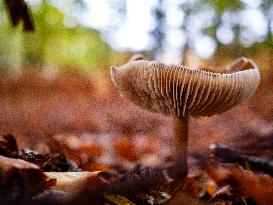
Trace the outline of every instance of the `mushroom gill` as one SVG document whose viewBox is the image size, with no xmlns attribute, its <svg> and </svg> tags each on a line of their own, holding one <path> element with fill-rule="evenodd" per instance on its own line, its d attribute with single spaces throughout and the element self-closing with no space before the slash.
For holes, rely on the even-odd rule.
<svg viewBox="0 0 273 205">
<path fill-rule="evenodd" d="M 233 69 L 237 71 L 233 73 L 218 73 L 194 69 L 190 69 L 180 65 L 168 65 L 155 61 L 149 61 L 143 60 L 131 61 L 119 68 L 112 67 L 112 79 L 121 94 L 129 99 L 136 104 L 144 108 L 153 112 L 159 112 L 166 115 L 174 116 L 178 118 L 182 118 L 189 114 L 193 116 L 209 116 L 215 114 L 224 112 L 248 98 L 255 92 L 260 80 L 260 74 L 255 64 L 251 61 L 245 58 L 241 58 L 238 62 L 237 66 L 232 64 Z M 249 67 L 246 69 L 245 65 L 241 61 L 247 62 Z"/>
</svg>

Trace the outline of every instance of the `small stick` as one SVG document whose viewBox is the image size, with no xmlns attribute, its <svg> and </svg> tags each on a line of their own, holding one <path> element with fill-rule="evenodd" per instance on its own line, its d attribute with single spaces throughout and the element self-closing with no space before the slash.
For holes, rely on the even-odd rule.
<svg viewBox="0 0 273 205">
<path fill-rule="evenodd" d="M 259 157 L 246 155 L 242 154 L 236 150 L 228 147 L 226 145 L 214 144 L 211 147 L 211 148 L 213 152 L 214 156 L 225 162 L 232 163 L 236 162 L 244 166 L 247 163 L 251 168 L 252 169 L 258 171 L 262 171 L 269 174 L 269 175 L 273 176 L 273 160 L 271 160 Z"/>
<path fill-rule="evenodd" d="M 21 20 L 23 23 L 23 27 L 24 31 L 35 31 L 34 22 L 32 18 L 30 10 L 27 4 L 24 0 L 5 0 L 5 3 L 13 26 L 17 26 L 20 22 Z"/>
</svg>

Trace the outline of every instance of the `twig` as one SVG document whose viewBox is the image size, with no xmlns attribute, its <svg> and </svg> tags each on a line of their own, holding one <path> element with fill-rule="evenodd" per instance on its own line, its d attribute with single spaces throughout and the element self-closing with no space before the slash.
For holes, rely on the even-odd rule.
<svg viewBox="0 0 273 205">
<path fill-rule="evenodd" d="M 27 3 L 23 0 L 5 0 L 5 1 L 10 18 L 13 26 L 19 25 L 20 21 L 23 21 L 23 27 L 24 31 L 33 31 L 35 30 L 33 21 L 30 10 L 28 7 Z"/>
<path fill-rule="evenodd" d="M 236 162 L 244 166 L 247 164 L 251 167 L 251 169 L 258 171 L 262 171 L 269 174 L 269 175 L 273 176 L 273 160 L 271 160 L 259 157 L 254 156 L 250 156 L 242 154 L 236 150 L 228 147 L 227 146 L 218 144 L 214 144 L 211 149 L 213 150 L 213 152 L 214 156 L 220 159 L 221 161 L 225 162 L 232 163 Z"/>
</svg>

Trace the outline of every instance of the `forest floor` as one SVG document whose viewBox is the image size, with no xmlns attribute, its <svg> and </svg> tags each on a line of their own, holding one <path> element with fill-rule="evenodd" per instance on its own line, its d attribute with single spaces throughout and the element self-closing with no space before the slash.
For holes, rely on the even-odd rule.
<svg viewBox="0 0 273 205">
<path fill-rule="evenodd" d="M 42 172 L 39 176 L 51 171 L 70 171 L 87 172 L 104 171 L 91 177 L 87 193 L 95 196 L 82 201 L 82 204 L 162 204 L 265 204 L 273 203 L 273 180 L 272 175 L 273 143 L 273 106 L 269 102 L 273 102 L 272 75 L 262 76 L 262 82 L 256 93 L 247 101 L 227 112 L 220 115 L 195 119 L 190 118 L 189 137 L 189 173 L 186 179 L 167 182 L 161 184 L 150 182 L 148 171 L 154 178 L 153 171 L 155 166 L 164 169 L 166 164 L 171 164 L 174 154 L 172 126 L 171 120 L 167 117 L 149 112 L 141 109 L 120 96 L 110 81 L 108 72 L 101 72 L 101 78 L 89 78 L 80 73 L 69 71 L 63 71 L 52 77 L 48 78 L 39 71 L 27 68 L 20 78 L 11 78 L 2 72 L 0 80 L 0 128 L 2 136 L 0 140 L 0 155 L 8 157 L 0 160 L 0 171 L 9 170 L 19 174 L 26 190 L 32 186 L 27 171 L 22 174 L 19 167 L 13 165 L 21 162 L 10 162 L 8 167 L 4 163 L 12 158 L 21 159 L 38 165 Z M 50 190 L 54 187 L 54 183 L 47 178 L 59 179 L 59 176 L 51 177 L 46 174 L 47 181 L 40 180 L 43 185 L 40 192 L 31 192 L 30 197 L 22 200 L 15 181 L 14 176 L 2 174 L 0 178 L 0 189 L 5 191 L 4 181 L 9 184 L 9 192 L 15 192 L 7 202 L 0 195 L 0 201 L 10 203 L 15 202 L 45 204 L 76 204 L 72 199 L 79 198 L 84 191 L 72 197 L 67 195 L 69 191 L 61 189 L 63 193 L 51 192 L 44 196 L 45 191 Z M 128 190 L 110 191 L 108 187 L 120 180 L 128 186 Z M 138 189 L 139 181 L 131 179 L 135 175 L 149 181 L 146 187 Z M 227 162 L 226 158 L 221 155 L 222 151 L 226 153 L 235 152 L 237 158 Z M 210 149 L 211 145 L 218 143 L 217 150 Z M 266 164 L 253 164 L 253 159 Z M 60 195 L 64 196 L 64 200 L 55 201 Z M 66 166 L 60 163 L 64 159 Z M 267 169 L 268 163 L 272 168 Z M 123 181 L 125 175 L 127 180 Z"/>
</svg>

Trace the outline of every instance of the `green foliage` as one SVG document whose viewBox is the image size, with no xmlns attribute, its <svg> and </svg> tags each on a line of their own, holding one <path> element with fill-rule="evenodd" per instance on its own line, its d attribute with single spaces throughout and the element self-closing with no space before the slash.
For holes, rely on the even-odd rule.
<svg viewBox="0 0 273 205">
<path fill-rule="evenodd" d="M 241 1 L 237 0 L 227 0 L 229 1 L 223 0 L 209 0 L 205 1 L 203 0 L 203 3 L 206 4 L 206 3 L 212 5 L 210 6 L 214 7 L 215 11 L 221 13 L 227 10 L 235 11 L 243 9 L 243 3 Z"/>
<path fill-rule="evenodd" d="M 125 197 L 120 195 L 109 194 L 105 194 L 104 197 L 110 202 L 116 205 L 135 205 L 135 204 Z"/>
<path fill-rule="evenodd" d="M 111 58 L 114 53 L 112 49 L 101 39 L 99 33 L 92 29 L 81 26 L 76 20 L 69 16 L 71 19 L 66 20 L 67 17 L 64 12 L 44 1 L 37 6 L 33 6 L 32 13 L 35 20 L 36 32 L 23 33 L 21 28 L 12 28 L 7 19 L 6 13 L 1 10 L 0 19 L 0 64 L 7 64 L 13 66 L 16 61 L 19 67 L 20 64 L 54 64 L 87 70 L 90 69 L 99 69 L 107 62 L 111 61 Z M 69 21 L 73 23 L 72 25 L 66 25 L 66 21 Z M 0 2 L 0 10 L 4 5 Z"/>
<path fill-rule="evenodd" d="M 257 50 L 257 46 L 272 49 L 272 42 L 273 38 L 270 29 L 272 29 L 272 10 L 273 0 L 266 0 L 256 4 L 254 10 L 249 3 L 239 0 L 196 0 L 194 1 L 184 1 L 177 6 L 184 15 L 183 21 L 178 29 L 185 35 L 185 41 L 181 47 L 182 62 L 186 61 L 184 57 L 189 49 L 195 50 L 194 46 L 198 38 L 203 35 L 210 37 L 216 45 L 214 52 L 215 55 L 224 48 L 228 50 L 227 55 L 234 55 L 237 57 L 246 52 Z M 255 31 L 254 24 L 251 26 L 244 25 L 246 19 L 239 19 L 249 8 L 261 13 L 266 20 L 260 24 L 267 24 L 268 28 L 263 38 L 259 33 L 260 37 L 254 35 Z M 156 22 L 163 21 L 164 26 L 162 30 L 158 25 L 155 29 L 152 34 L 156 42 L 155 48 L 160 51 L 165 50 L 160 46 L 166 44 L 166 39 L 157 37 L 159 32 L 163 36 L 167 36 L 166 34 L 168 23 L 165 18 L 162 20 L 156 15 L 154 15 Z M 210 21 L 201 24 L 195 23 L 193 19 L 197 22 L 196 17 L 203 16 L 206 11 L 209 15 L 213 16 Z M 226 31 L 230 33 L 225 33 L 231 39 L 226 42 L 221 37 L 226 35 L 222 33 Z M 159 3 L 157 7 L 164 14 L 166 13 L 168 8 L 160 8 Z M 246 41 L 245 33 L 249 31 L 249 37 Z M 202 22 L 203 18 L 199 20 Z M 230 51 L 232 47 L 232 52 Z"/>
<path fill-rule="evenodd" d="M 117 52 L 113 51 L 108 44 L 101 39 L 99 32 L 93 29 L 84 27 L 78 21 L 71 13 L 71 9 L 77 13 L 86 8 L 84 0 L 79 0 L 67 1 L 67 8 L 56 7 L 48 0 L 41 0 L 37 3 L 30 5 L 35 23 L 36 31 L 33 33 L 23 33 L 21 26 L 13 28 L 8 20 L 3 1 L 0 1 L 0 65 L 9 65 L 9 67 L 19 67 L 25 64 L 55 64 L 72 68 L 79 68 L 85 70 L 102 68 L 107 64 L 116 63 Z M 192 46 L 194 40 L 190 28 L 192 24 L 191 17 L 196 16 L 204 11 L 209 10 L 214 14 L 212 22 L 208 25 L 204 25 L 199 32 L 211 37 L 216 42 L 218 50 L 224 48 L 236 45 L 236 49 L 231 53 L 246 49 L 249 50 L 257 48 L 257 43 L 272 49 L 272 32 L 268 31 L 267 35 L 263 41 L 256 41 L 250 46 L 245 47 L 240 38 L 243 27 L 237 20 L 232 23 L 231 28 L 234 35 L 233 41 L 226 45 L 221 42 L 217 37 L 217 31 L 223 24 L 223 18 L 224 13 L 237 14 L 248 7 L 241 0 L 197 0 L 195 1 L 185 1 L 178 6 L 185 15 L 183 22 L 179 29 L 185 34 L 185 44 L 181 51 L 183 53 Z M 151 55 L 159 54 L 165 43 L 168 30 L 166 28 L 166 9 L 164 6 L 165 0 L 159 0 L 157 5 L 152 10 L 155 21 L 155 25 L 153 29 L 150 33 L 153 37 L 155 41 L 154 48 L 149 51 Z M 258 9 L 262 12 L 267 19 L 268 28 L 270 28 L 270 24 L 272 0 L 266 0 L 261 2 Z M 116 4 L 117 2 L 113 1 L 108 4 Z M 119 14 L 125 16 L 126 12 Z M 109 30 L 114 28 L 106 28 Z"/>
</svg>

